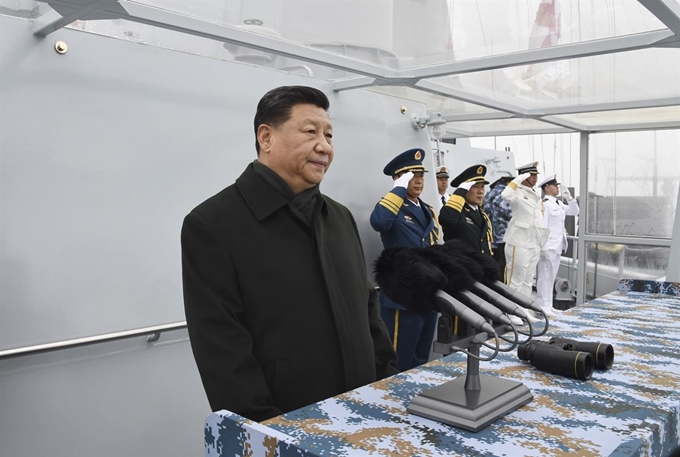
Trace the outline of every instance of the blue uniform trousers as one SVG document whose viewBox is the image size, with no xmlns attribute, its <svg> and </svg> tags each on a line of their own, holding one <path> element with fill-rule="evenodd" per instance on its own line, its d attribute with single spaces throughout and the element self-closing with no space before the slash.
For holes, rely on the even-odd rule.
<svg viewBox="0 0 680 457">
<path fill-rule="evenodd" d="M 400 372 L 422 365 L 428 361 L 433 341 L 433 336 L 437 323 L 437 313 L 433 312 L 425 315 L 407 310 L 390 308 L 381 306 L 381 316 L 386 325 L 398 357 L 397 368 Z"/>
</svg>

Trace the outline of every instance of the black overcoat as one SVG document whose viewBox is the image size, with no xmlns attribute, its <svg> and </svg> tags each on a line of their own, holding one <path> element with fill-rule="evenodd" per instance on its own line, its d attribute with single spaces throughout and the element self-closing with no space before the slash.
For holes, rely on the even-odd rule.
<svg viewBox="0 0 680 457">
<path fill-rule="evenodd" d="M 250 164 L 234 184 L 202 203 L 185 218 L 181 237 L 185 310 L 192 349 L 212 410 L 225 409 L 258 421 L 308 405 L 396 373 L 394 366 L 396 358 L 379 311 L 375 290 L 368 281 L 363 252 L 355 222 L 348 209 L 320 193 L 320 211 L 311 228 L 291 211 L 290 202 L 258 175 Z"/>
</svg>

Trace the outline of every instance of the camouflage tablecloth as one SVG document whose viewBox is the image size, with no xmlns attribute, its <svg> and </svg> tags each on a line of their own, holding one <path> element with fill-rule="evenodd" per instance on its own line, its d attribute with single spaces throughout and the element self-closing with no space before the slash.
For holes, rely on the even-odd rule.
<svg viewBox="0 0 680 457">
<path fill-rule="evenodd" d="M 206 421 L 206 456 L 430 456 L 449 455 L 484 456 L 664 456 L 680 442 L 680 297 L 667 294 L 680 290 L 677 286 L 656 288 L 657 293 L 636 292 L 654 286 L 623 281 L 620 290 L 564 312 L 554 318 L 547 336 L 562 336 L 579 340 L 611 343 L 616 350 L 612 370 L 594 372 L 591 381 L 581 381 L 541 372 L 516 358 L 516 352 L 501 354 L 493 361 L 480 363 L 480 373 L 522 381 L 534 395 L 534 400 L 476 433 L 470 432 L 407 413 L 406 407 L 418 393 L 465 373 L 465 355 L 456 353 L 409 371 L 258 424 L 226 411 L 211 414 Z"/>
</svg>

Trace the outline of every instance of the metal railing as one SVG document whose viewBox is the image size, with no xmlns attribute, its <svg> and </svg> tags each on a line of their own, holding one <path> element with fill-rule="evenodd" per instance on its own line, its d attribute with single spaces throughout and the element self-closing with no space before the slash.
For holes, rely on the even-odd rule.
<svg viewBox="0 0 680 457">
<path fill-rule="evenodd" d="M 0 351 L 0 360 L 10 358 L 49 352 L 90 345 L 147 335 L 147 343 L 152 344 L 158 341 L 162 332 L 182 329 L 187 327 L 186 321 L 172 323 L 117 332 L 97 335 L 55 342 Z"/>
</svg>

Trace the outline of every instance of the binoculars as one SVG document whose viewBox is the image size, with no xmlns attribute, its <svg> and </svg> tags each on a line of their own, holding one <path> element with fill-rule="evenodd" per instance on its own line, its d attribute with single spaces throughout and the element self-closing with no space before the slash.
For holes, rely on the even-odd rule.
<svg viewBox="0 0 680 457">
<path fill-rule="evenodd" d="M 590 379 L 594 368 L 603 369 L 609 369 L 613 365 L 614 355 L 614 349 L 610 344 L 600 343 L 582 342 L 564 338 L 554 337 L 547 341 L 532 340 L 528 343 L 519 345 L 517 351 L 518 358 L 523 361 L 529 361 L 531 365 L 540 370 L 586 381 Z"/>
</svg>

